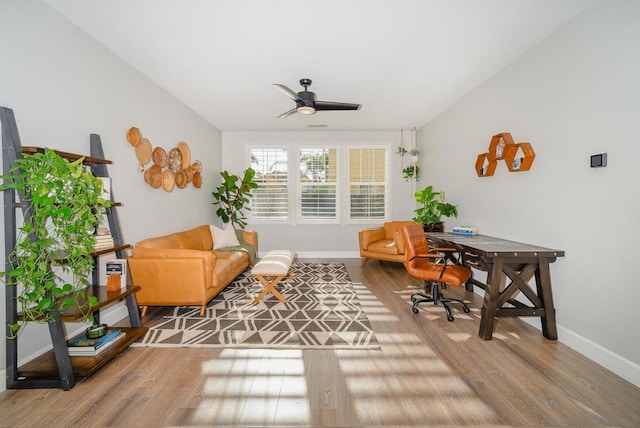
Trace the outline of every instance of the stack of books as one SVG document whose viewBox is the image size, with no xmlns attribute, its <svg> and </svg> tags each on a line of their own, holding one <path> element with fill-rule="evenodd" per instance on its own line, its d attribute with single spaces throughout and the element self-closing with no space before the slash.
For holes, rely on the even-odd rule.
<svg viewBox="0 0 640 428">
<path fill-rule="evenodd" d="M 98 338 L 92 339 L 88 338 L 86 334 L 67 342 L 67 345 L 69 356 L 95 356 L 102 352 L 118 341 L 122 337 L 126 336 L 126 333 L 117 328 L 109 329 L 105 335 Z"/>
<path fill-rule="evenodd" d="M 103 235 L 95 235 L 95 241 L 94 250 L 98 250 L 110 248 L 114 247 L 114 240 L 112 235 L 110 234 L 107 234 Z"/>
<path fill-rule="evenodd" d="M 470 236 L 475 235 L 478 233 L 478 229 L 476 227 L 466 226 L 454 226 L 452 230 L 453 235 L 454 234 L 461 235 L 466 235 Z"/>
</svg>

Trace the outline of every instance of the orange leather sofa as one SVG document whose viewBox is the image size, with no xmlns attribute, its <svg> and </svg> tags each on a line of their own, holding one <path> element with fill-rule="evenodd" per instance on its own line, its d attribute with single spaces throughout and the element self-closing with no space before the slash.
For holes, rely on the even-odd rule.
<svg viewBox="0 0 640 428">
<path fill-rule="evenodd" d="M 385 223 L 380 227 L 370 228 L 359 231 L 359 242 L 360 256 L 364 258 L 362 264 L 366 263 L 368 259 L 375 259 L 403 263 L 405 260 L 405 248 L 404 239 L 402 233 L 402 226 L 409 224 L 416 224 L 412 221 L 390 221 Z"/>
<path fill-rule="evenodd" d="M 249 254 L 245 251 L 235 251 L 213 250 L 213 239 L 208 225 L 202 225 L 193 229 L 164 236 L 144 240 L 136 243 L 128 262 L 133 284 L 138 285 L 142 288 L 136 295 L 138 303 L 142 308 L 142 315 L 146 314 L 149 306 L 200 306 L 200 314 L 204 315 L 207 303 L 240 274 L 250 266 Z M 258 232 L 243 230 L 243 240 L 258 249 Z"/>
</svg>

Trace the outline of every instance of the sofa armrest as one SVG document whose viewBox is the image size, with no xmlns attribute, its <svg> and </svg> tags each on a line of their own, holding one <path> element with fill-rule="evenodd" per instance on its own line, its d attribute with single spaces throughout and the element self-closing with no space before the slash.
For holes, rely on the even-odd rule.
<svg viewBox="0 0 640 428">
<path fill-rule="evenodd" d="M 243 230 L 243 238 L 245 242 L 252 245 L 255 249 L 257 255 L 258 249 L 258 235 L 257 231 L 249 230 Z"/>
<path fill-rule="evenodd" d="M 142 290 L 138 294 L 138 299 L 141 305 L 147 302 L 165 301 L 173 299 L 178 300 L 184 296 L 190 296 L 206 301 L 207 290 L 213 286 L 213 274 L 216 258 L 212 251 L 180 249 L 146 249 L 134 249 L 132 257 L 127 258 L 133 284 L 141 286 Z"/>
<path fill-rule="evenodd" d="M 385 239 L 384 227 L 378 227 L 366 229 L 359 231 L 359 244 L 361 250 L 367 250 L 369 245 L 369 244 Z"/>
</svg>

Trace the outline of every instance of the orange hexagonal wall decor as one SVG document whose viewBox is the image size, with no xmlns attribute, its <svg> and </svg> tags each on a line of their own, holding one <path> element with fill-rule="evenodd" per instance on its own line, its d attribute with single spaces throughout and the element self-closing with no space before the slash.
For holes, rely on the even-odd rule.
<svg viewBox="0 0 640 428">
<path fill-rule="evenodd" d="M 521 142 L 506 148 L 504 159 L 506 164 L 510 172 L 514 172 L 529 171 L 535 158 L 535 153 L 529 142 Z"/>
<path fill-rule="evenodd" d="M 494 135 L 491 139 L 489 147 L 489 152 L 495 160 L 501 160 L 505 158 L 506 148 L 513 145 L 514 141 L 510 133 L 504 132 Z"/>
<path fill-rule="evenodd" d="M 483 177 L 492 176 L 495 172 L 497 166 L 497 162 L 490 153 L 485 153 L 478 155 L 475 166 L 476 173 L 479 177 Z"/>
</svg>

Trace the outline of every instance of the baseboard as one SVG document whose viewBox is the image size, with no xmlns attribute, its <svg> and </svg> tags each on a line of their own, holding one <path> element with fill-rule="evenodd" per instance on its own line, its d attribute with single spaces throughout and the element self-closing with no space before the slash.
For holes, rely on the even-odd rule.
<svg viewBox="0 0 640 428">
<path fill-rule="evenodd" d="M 125 305 L 121 304 L 114 304 L 107 308 L 100 311 L 100 321 L 109 325 L 114 324 L 128 317 L 128 311 Z M 52 346 L 48 346 L 37 351 L 23 358 L 18 362 L 18 366 L 21 366 L 27 362 L 35 358 L 52 349 Z M 7 374 L 5 366 L 0 371 L 0 392 L 5 391 L 6 389 L 6 378 Z M 68 336 L 74 336 L 81 333 L 86 327 L 85 325 L 78 324 L 78 327 L 68 332 Z M 68 327 L 71 324 L 67 324 Z"/>
<path fill-rule="evenodd" d="M 299 260 L 305 258 L 314 259 L 318 258 L 319 259 L 323 258 L 330 259 L 339 259 L 356 258 L 360 258 L 359 252 L 312 252 L 296 251 Z"/>
<path fill-rule="evenodd" d="M 640 387 L 640 365 L 634 363 L 619 355 L 614 353 L 598 344 L 570 330 L 558 325 L 558 329 L 559 341 L 575 350 L 600 365 L 638 387 Z"/>
</svg>

